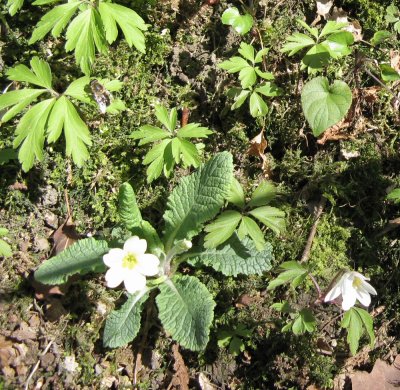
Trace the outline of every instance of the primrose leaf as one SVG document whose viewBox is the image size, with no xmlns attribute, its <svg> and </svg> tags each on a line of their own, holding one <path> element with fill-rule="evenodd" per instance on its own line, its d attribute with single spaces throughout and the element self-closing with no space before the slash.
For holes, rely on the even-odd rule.
<svg viewBox="0 0 400 390">
<path fill-rule="evenodd" d="M 83 2 L 79 0 L 72 0 L 68 2 L 68 3 L 56 6 L 42 17 L 36 26 L 29 41 L 29 44 L 32 44 L 42 39 L 47 34 L 52 30 L 52 35 L 55 37 L 59 37 L 59 36 L 81 4 Z M 39 2 L 35 2 L 34 5 L 40 5 Z"/>
<path fill-rule="evenodd" d="M 135 46 L 136 49 L 143 53 L 145 52 L 145 38 L 142 32 L 143 31 L 147 30 L 147 26 L 142 18 L 133 10 L 118 4 L 103 2 L 99 2 L 99 10 L 106 34 L 106 38 L 109 44 L 113 43 L 117 39 L 118 31 L 116 24 L 118 24 L 122 31 L 129 46 L 130 47 Z"/>
<path fill-rule="evenodd" d="M 295 54 L 301 50 L 307 47 L 315 45 L 315 41 L 313 39 L 306 35 L 301 33 L 294 33 L 286 39 L 286 44 L 282 47 L 281 52 L 286 53 L 286 52 L 290 53 L 287 55 L 291 56 Z"/>
<path fill-rule="evenodd" d="M 40 161 L 43 159 L 43 151 L 45 136 L 45 128 L 49 114 L 56 100 L 57 99 L 52 98 L 43 101 L 33 106 L 30 110 L 26 112 L 20 120 L 15 133 L 17 135 L 13 143 L 13 147 L 16 148 L 21 145 L 18 155 L 19 160 L 22 164 L 22 168 L 26 173 L 33 165 L 35 157 Z"/>
<path fill-rule="evenodd" d="M 324 77 L 318 77 L 313 79 L 304 86 L 301 96 L 302 105 L 304 114 L 312 129 L 314 136 L 318 136 L 331 126 L 337 123 L 344 118 L 351 106 L 352 100 L 352 94 L 350 89 L 345 82 L 337 80 L 331 85 L 329 85 L 328 79 Z"/>
<path fill-rule="evenodd" d="M 249 210 L 249 214 L 255 217 L 261 222 L 271 229 L 277 234 L 279 234 L 285 231 L 285 213 L 277 208 L 269 206 L 262 206 L 250 211 Z"/>
<path fill-rule="evenodd" d="M 132 187 L 129 183 L 125 182 L 120 186 L 119 190 L 118 201 L 118 213 L 121 221 L 124 226 L 129 230 L 136 226 L 140 225 L 142 218 L 140 211 L 137 204 L 136 197 L 134 191 Z"/>
<path fill-rule="evenodd" d="M 227 276 L 237 276 L 238 274 L 251 275 L 260 275 L 264 272 L 270 270 L 272 266 L 271 264 L 274 258 L 271 244 L 267 242 L 262 251 L 258 251 L 254 243 L 249 237 L 244 237 L 242 241 L 238 238 L 237 234 L 233 234 L 229 240 L 224 245 L 217 248 L 204 249 L 200 248 L 194 248 L 188 254 L 190 257 L 189 264 L 196 266 L 201 264 L 211 267 L 217 271 L 222 273 Z"/>
<path fill-rule="evenodd" d="M 40 282 L 46 284 L 54 284 L 54 285 L 66 283 L 69 277 L 77 273 L 84 274 L 92 271 L 96 272 L 105 269 L 102 257 L 109 249 L 106 241 L 96 240 L 93 238 L 87 238 L 76 242 L 61 252 L 56 256 L 44 261 L 35 272 L 34 275 L 35 279 Z"/>
<path fill-rule="evenodd" d="M 95 48 L 101 53 L 106 51 L 105 39 L 100 16 L 97 10 L 90 6 L 89 8 L 76 16 L 69 25 L 66 34 L 67 41 L 65 46 L 66 52 L 74 51 L 76 63 L 78 64 L 85 75 L 89 75 L 91 66 L 95 58 Z"/>
<path fill-rule="evenodd" d="M 103 340 L 103 344 L 105 347 L 114 348 L 120 347 L 125 345 L 132 341 L 137 335 L 140 329 L 141 323 L 141 316 L 142 306 L 148 298 L 149 294 L 147 290 L 143 290 L 135 294 L 130 295 L 127 301 L 122 306 L 120 309 L 112 311 L 107 318 L 104 330 Z"/>
<path fill-rule="evenodd" d="M 268 112 L 268 107 L 261 96 L 256 92 L 255 91 L 251 93 L 250 98 L 249 104 L 250 108 L 250 114 L 254 117 L 265 116 Z"/>
<path fill-rule="evenodd" d="M 182 179 L 178 186 L 174 189 L 168 199 L 167 209 L 164 215 L 165 224 L 165 234 L 164 239 L 166 250 L 171 249 L 175 240 L 190 239 L 199 233 L 204 223 L 214 217 L 222 206 L 231 186 L 233 167 L 231 154 L 227 152 L 223 152 L 216 155 L 205 164 L 200 167 L 198 171 L 191 175 Z"/>
<path fill-rule="evenodd" d="M 163 250 L 163 245 L 156 230 L 154 228 L 148 221 L 142 220 L 139 225 L 134 227 L 130 230 L 132 234 L 137 236 L 142 237 L 147 241 L 148 250 L 150 253 L 154 253 L 158 255 L 159 249 Z"/>
<path fill-rule="evenodd" d="M 242 218 L 242 216 L 239 212 L 231 210 L 227 210 L 217 217 L 215 221 L 206 226 L 204 230 L 208 233 L 205 238 L 204 248 L 214 248 L 218 246 L 224 242 L 231 237 Z"/>
<path fill-rule="evenodd" d="M 186 276 L 176 275 L 171 279 L 159 286 L 160 292 L 156 298 L 157 305 L 159 312 L 159 317 L 166 331 L 171 334 L 172 338 L 178 342 L 184 347 L 194 351 L 199 351 L 205 349 L 209 339 L 209 333 L 214 314 L 213 312 L 215 304 L 210 293 L 204 285 L 196 278 L 192 276 Z"/>
<path fill-rule="evenodd" d="M 241 185 L 236 178 L 233 178 L 232 183 L 229 194 L 228 194 L 227 198 L 228 202 L 229 202 L 240 208 L 243 208 L 245 204 L 245 197 L 243 189 Z"/>
<path fill-rule="evenodd" d="M 249 206 L 252 207 L 256 207 L 265 205 L 269 203 L 276 197 L 277 191 L 276 187 L 270 182 L 265 180 L 261 181 L 261 182 L 253 193 L 251 198 L 249 202 Z"/>
</svg>

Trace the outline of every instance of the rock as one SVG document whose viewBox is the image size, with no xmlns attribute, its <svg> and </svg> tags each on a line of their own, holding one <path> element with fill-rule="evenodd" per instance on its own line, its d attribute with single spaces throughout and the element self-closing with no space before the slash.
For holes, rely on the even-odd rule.
<svg viewBox="0 0 400 390">
<path fill-rule="evenodd" d="M 58 193 L 56 189 L 50 186 L 46 186 L 44 190 L 43 191 L 41 198 L 42 205 L 45 207 L 55 206 L 57 204 L 58 200 Z"/>
<path fill-rule="evenodd" d="M 50 250 L 50 246 L 48 240 L 45 238 L 36 238 L 34 244 L 34 250 L 37 252 L 46 252 Z"/>
</svg>

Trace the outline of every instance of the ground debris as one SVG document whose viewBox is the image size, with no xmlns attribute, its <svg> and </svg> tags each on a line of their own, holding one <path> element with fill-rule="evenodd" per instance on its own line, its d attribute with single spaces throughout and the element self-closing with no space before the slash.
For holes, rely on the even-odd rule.
<svg viewBox="0 0 400 390">
<path fill-rule="evenodd" d="M 173 344 L 172 349 L 175 362 L 174 365 L 174 373 L 171 381 L 167 389 L 188 390 L 189 388 L 189 373 L 182 356 L 179 351 L 179 344 Z"/>
</svg>

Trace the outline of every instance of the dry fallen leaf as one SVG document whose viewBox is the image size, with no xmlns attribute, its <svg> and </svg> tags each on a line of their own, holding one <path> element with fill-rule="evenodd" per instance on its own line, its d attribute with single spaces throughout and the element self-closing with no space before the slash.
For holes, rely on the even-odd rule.
<svg viewBox="0 0 400 390">
<path fill-rule="evenodd" d="M 80 237 L 78 233 L 76 232 L 75 225 L 72 220 L 72 217 L 69 215 L 63 224 L 54 232 L 53 237 L 54 245 L 52 251 L 52 255 L 55 256 L 78 240 Z"/>
<path fill-rule="evenodd" d="M 250 156 L 256 156 L 261 158 L 262 162 L 262 170 L 265 177 L 267 178 L 271 176 L 271 168 L 269 165 L 268 159 L 264 152 L 267 147 L 268 143 L 264 136 L 264 130 L 260 130 L 262 131 L 254 137 L 254 138 L 250 140 L 250 146 L 247 152 Z"/>
<path fill-rule="evenodd" d="M 382 360 L 378 359 L 375 363 L 371 373 L 360 371 L 355 372 L 350 376 L 353 390 L 385 390 L 398 389 L 400 384 L 400 355 L 397 356 L 394 362 L 391 366 Z"/>
<path fill-rule="evenodd" d="M 328 20 L 332 20 L 335 21 L 339 23 L 348 23 L 348 26 L 344 27 L 343 30 L 348 31 L 353 34 L 355 42 L 360 41 L 363 39 L 363 38 L 361 25 L 358 20 L 349 21 L 348 18 L 348 14 L 341 8 L 334 7 L 334 8 L 331 15 L 329 16 Z"/>
<path fill-rule="evenodd" d="M 333 0 L 317 0 L 317 14 L 325 18 L 329 13 L 329 12 L 333 5 Z"/>
<path fill-rule="evenodd" d="M 175 343 L 172 347 L 173 354 L 175 362 L 174 365 L 174 373 L 171 382 L 168 387 L 168 390 L 170 389 L 189 390 L 189 373 L 182 356 L 179 351 L 179 345 Z"/>
<path fill-rule="evenodd" d="M 400 72 L 400 55 L 399 51 L 390 49 L 390 66 L 398 72 Z"/>
<path fill-rule="evenodd" d="M 213 385 L 204 373 L 200 373 L 198 379 L 199 385 L 201 389 L 202 390 L 216 390 L 217 388 L 217 386 Z"/>
</svg>

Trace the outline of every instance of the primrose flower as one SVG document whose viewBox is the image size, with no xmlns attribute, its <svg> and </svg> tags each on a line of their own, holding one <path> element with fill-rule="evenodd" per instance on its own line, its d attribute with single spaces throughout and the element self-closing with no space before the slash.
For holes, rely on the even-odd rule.
<svg viewBox="0 0 400 390">
<path fill-rule="evenodd" d="M 123 282 L 128 292 L 132 293 L 143 290 L 146 285 L 146 276 L 153 276 L 159 273 L 158 267 L 160 262 L 157 256 L 150 254 L 146 254 L 147 244 L 146 240 L 133 236 L 125 242 L 123 249 L 117 248 L 111 249 L 103 258 L 104 263 L 110 268 L 106 273 L 105 277 L 108 287 L 113 288 L 117 287 Z"/>
<path fill-rule="evenodd" d="M 342 303 L 342 309 L 346 311 L 355 305 L 357 299 L 363 306 L 368 306 L 371 302 L 371 298 L 370 294 L 376 295 L 377 293 L 375 289 L 367 282 L 368 278 L 357 272 L 353 271 L 346 271 L 333 287 L 326 295 L 324 299 L 325 302 L 331 301 L 342 295 L 343 300 Z"/>
</svg>

